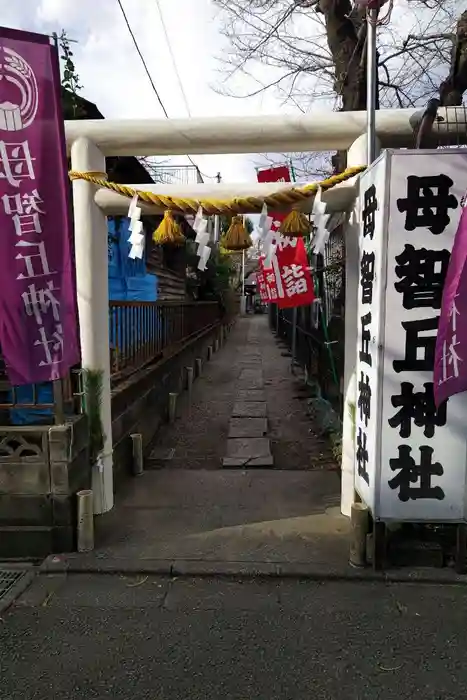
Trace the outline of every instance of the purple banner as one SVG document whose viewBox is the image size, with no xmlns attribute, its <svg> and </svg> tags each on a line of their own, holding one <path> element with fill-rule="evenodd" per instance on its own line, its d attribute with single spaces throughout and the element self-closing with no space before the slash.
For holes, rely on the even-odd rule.
<svg viewBox="0 0 467 700">
<path fill-rule="evenodd" d="M 434 374 L 434 390 L 435 402 L 438 406 L 449 397 L 467 390 L 467 367 L 464 360 L 467 356 L 467 326 L 465 322 L 467 317 L 467 209 L 464 205 L 462 212 L 451 255 L 443 292 L 441 311 L 436 342 Z"/>
<path fill-rule="evenodd" d="M 71 248 L 71 227 L 63 120 L 60 99 L 60 81 L 57 50 L 48 36 L 0 28 L 0 343 L 10 381 L 14 385 L 44 382 L 65 376 L 70 367 L 79 361 L 79 351 L 75 288 Z"/>
</svg>

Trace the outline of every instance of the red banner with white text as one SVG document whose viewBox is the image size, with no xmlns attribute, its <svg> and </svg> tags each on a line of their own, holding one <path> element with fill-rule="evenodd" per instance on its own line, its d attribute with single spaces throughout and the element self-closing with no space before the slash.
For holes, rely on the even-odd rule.
<svg viewBox="0 0 467 700">
<path fill-rule="evenodd" d="M 260 266 L 263 273 L 269 301 L 278 304 L 279 308 L 292 308 L 298 306 L 311 304 L 315 298 L 313 281 L 308 262 L 305 246 L 302 238 L 292 238 L 279 236 L 277 242 L 277 248 L 271 259 L 271 268 L 264 267 L 264 255 L 260 260 Z"/>
<path fill-rule="evenodd" d="M 256 273 L 257 285 L 260 296 L 262 302 L 265 303 L 269 302 L 269 297 L 263 270 L 262 269 Z"/>
<path fill-rule="evenodd" d="M 288 165 L 279 165 L 270 168 L 262 169 L 257 171 L 257 179 L 259 183 L 290 182 L 291 181 L 290 171 Z M 279 230 L 280 225 L 285 218 L 286 214 L 270 212 L 270 216 L 273 216 L 273 221 L 271 227 L 271 231 L 275 232 Z"/>
<path fill-rule="evenodd" d="M 260 269 L 263 275 L 267 296 L 269 302 L 277 302 L 278 296 L 275 272 L 273 268 L 266 268 L 264 265 L 265 258 L 263 254 L 259 260 Z"/>
<path fill-rule="evenodd" d="M 275 255 L 273 256 L 272 263 L 275 274 L 277 293 L 277 301 L 279 308 L 289 308 L 311 304 L 315 298 L 313 281 L 303 238 L 290 238 L 281 236 L 278 241 Z"/>
<path fill-rule="evenodd" d="M 263 275 L 269 302 L 278 303 L 279 308 L 290 308 L 298 306 L 311 304 L 315 298 L 313 281 L 309 266 L 308 259 L 303 239 L 284 237 L 277 234 L 275 251 L 270 259 L 271 268 L 264 268 L 265 256 L 260 257 L 260 269 Z M 280 165 L 258 171 L 257 176 L 258 182 L 291 182 L 290 171 L 288 165 Z M 271 214 L 273 221 L 271 228 L 272 233 L 277 233 L 285 214 Z"/>
</svg>

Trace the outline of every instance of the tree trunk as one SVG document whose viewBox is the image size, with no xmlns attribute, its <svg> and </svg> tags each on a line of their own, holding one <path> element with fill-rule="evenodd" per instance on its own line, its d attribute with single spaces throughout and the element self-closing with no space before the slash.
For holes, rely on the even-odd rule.
<svg viewBox="0 0 467 700">
<path fill-rule="evenodd" d="M 366 76 L 366 27 L 365 10 L 353 8 L 349 0 L 319 0 L 318 10 L 324 15 L 328 44 L 335 66 L 335 90 L 342 98 L 341 111 L 351 111 L 366 110 L 367 93 Z M 346 152 L 340 152 L 332 159 L 336 173 L 346 168 Z"/>
<path fill-rule="evenodd" d="M 467 90 L 467 10 L 460 17 L 457 23 L 456 32 L 452 54 L 450 71 L 446 80 L 441 83 L 440 90 L 440 98 L 441 106 L 456 106 L 462 104 L 463 93 Z"/>
<path fill-rule="evenodd" d="M 324 14 L 328 45 L 334 60 L 336 81 L 335 86 L 336 92 L 342 96 L 342 111 L 366 110 L 366 71 L 365 48 L 366 30 L 365 13 L 354 9 L 348 0 L 319 0 L 319 10 Z"/>
</svg>

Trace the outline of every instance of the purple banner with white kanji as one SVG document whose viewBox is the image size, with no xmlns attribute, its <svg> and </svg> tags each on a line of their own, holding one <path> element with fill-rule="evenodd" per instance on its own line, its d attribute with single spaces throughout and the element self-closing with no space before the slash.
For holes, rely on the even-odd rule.
<svg viewBox="0 0 467 700">
<path fill-rule="evenodd" d="M 0 28 L 0 344 L 10 381 L 14 385 L 44 382 L 65 376 L 71 366 L 79 362 L 79 350 L 74 276 L 71 249 L 71 225 L 68 195 L 68 184 L 57 50 L 48 36 Z"/>
<path fill-rule="evenodd" d="M 464 360 L 467 356 L 467 326 L 464 322 L 467 318 L 467 209 L 464 205 L 455 238 L 444 286 L 435 352 L 434 381 L 434 392 L 435 402 L 438 406 L 449 397 L 467 390 L 467 366 Z"/>
</svg>

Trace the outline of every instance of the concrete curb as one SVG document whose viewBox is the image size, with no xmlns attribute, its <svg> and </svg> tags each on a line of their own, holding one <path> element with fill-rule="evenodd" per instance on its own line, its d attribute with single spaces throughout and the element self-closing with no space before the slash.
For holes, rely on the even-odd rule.
<svg viewBox="0 0 467 700">
<path fill-rule="evenodd" d="M 149 559 L 131 560 L 122 558 L 72 557 L 58 557 L 54 555 L 47 558 L 39 568 L 41 574 L 67 573 L 72 574 L 89 573 L 94 574 L 121 575 L 125 574 L 199 578 L 205 577 L 222 578 L 231 578 L 300 579 L 314 581 L 331 581 L 401 583 L 416 583 L 458 585 L 467 585 L 467 576 L 457 574 L 451 569 L 415 569 L 378 572 L 368 568 L 353 568 L 349 565 L 334 568 L 316 564 L 282 562 L 278 563 L 264 562 L 226 562 L 214 561 Z"/>
</svg>

